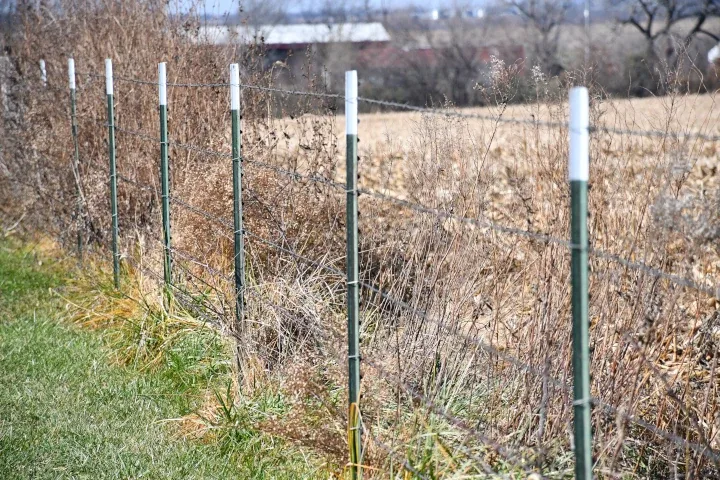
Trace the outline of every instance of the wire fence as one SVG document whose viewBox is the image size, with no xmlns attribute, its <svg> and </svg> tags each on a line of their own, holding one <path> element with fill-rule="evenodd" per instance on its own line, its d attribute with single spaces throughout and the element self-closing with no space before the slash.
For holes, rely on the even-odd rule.
<svg viewBox="0 0 720 480">
<path fill-rule="evenodd" d="M 694 426 L 693 432 L 666 431 L 645 418 L 642 413 L 616 405 L 601 395 L 589 396 L 590 376 L 578 371 L 578 361 L 589 369 L 588 339 L 578 332 L 574 342 L 585 343 L 584 350 L 574 349 L 572 380 L 551 375 L 544 364 L 530 363 L 473 333 L 448 325 L 434 309 L 422 308 L 422 304 L 360 277 L 350 256 L 358 255 L 357 236 L 358 195 L 364 195 L 381 204 L 386 204 L 443 222 L 451 222 L 481 235 L 487 232 L 565 249 L 572 254 L 573 321 L 588 338 L 590 321 L 587 314 L 588 294 L 586 276 L 600 275 L 604 271 L 587 267 L 587 257 L 603 260 L 676 288 L 690 290 L 720 299 L 720 288 L 664 270 L 653 265 L 590 246 L 582 228 L 578 228 L 578 237 L 569 239 L 484 218 L 463 215 L 402 198 L 395 194 L 359 186 L 353 168 L 357 168 L 357 151 L 348 148 L 346 182 L 311 171 L 292 170 L 269 162 L 243 157 L 238 148 L 230 152 L 209 149 L 196 144 L 177 142 L 163 130 L 159 136 L 140 130 L 128 129 L 109 118 L 105 122 L 93 121 L 92 125 L 154 145 L 181 149 L 211 158 L 229 159 L 240 167 L 234 174 L 235 182 L 241 182 L 244 169 L 257 168 L 296 182 L 306 182 L 346 195 L 348 208 L 345 220 L 348 256 L 345 270 L 335 262 L 319 260 L 301 252 L 281 234 L 281 240 L 268 238 L 243 224 L 242 193 L 235 195 L 233 218 L 223 218 L 174 193 L 167 194 L 170 207 L 197 215 L 220 229 L 207 229 L 210 234 L 237 243 L 238 236 L 243 237 L 243 257 L 255 244 L 303 263 L 338 279 L 346 280 L 348 331 L 341 333 L 328 326 L 328 330 L 338 344 L 349 341 L 347 354 L 352 378 L 353 365 L 368 365 L 379 380 L 448 427 L 467 436 L 463 441 L 453 443 L 455 449 L 469 458 L 479 474 L 509 478 L 513 475 L 499 472 L 497 460 L 489 461 L 480 452 L 491 452 L 512 470 L 528 474 L 542 469 L 544 450 L 541 445 L 508 446 L 482 428 L 482 420 L 463 418 L 460 413 L 402 378 L 404 372 L 388 369 L 382 358 L 367 357 L 362 351 L 365 346 L 361 337 L 360 312 L 352 310 L 353 292 L 365 301 L 364 312 L 391 310 L 390 317 L 409 316 L 435 328 L 438 336 L 451 338 L 484 354 L 490 361 L 503 363 L 515 368 L 518 375 L 528 375 L 540 381 L 544 389 L 556 389 L 574 411 L 575 421 L 573 447 L 576 459 L 575 472 L 577 478 L 590 479 L 593 474 L 593 450 L 589 442 L 591 432 L 578 427 L 578 419 L 586 414 L 589 423 L 592 405 L 597 407 L 594 422 L 606 422 L 610 416 L 619 419 L 683 450 L 690 450 L 710 461 L 720 472 L 720 454 L 713 447 L 713 439 L 667 384 L 668 395 Z M 351 83 L 345 94 L 304 91 L 244 84 L 237 80 L 226 83 L 172 83 L 113 76 L 111 70 L 105 75 L 88 72 L 77 72 L 91 82 L 106 79 L 109 102 L 112 106 L 113 81 L 164 88 L 221 88 L 230 90 L 233 122 L 239 122 L 239 91 L 244 89 L 282 95 L 345 101 L 346 128 L 348 145 L 357 145 L 357 104 L 364 103 L 373 106 L 439 116 L 489 121 L 497 123 L 559 129 L 571 136 L 570 156 L 587 162 L 591 134 L 609 134 L 720 142 L 720 136 L 699 132 L 618 129 L 589 124 L 587 102 L 569 106 L 585 111 L 584 123 L 560 122 L 553 122 L 416 106 L 359 96 Z M 139 262 L 131 253 L 112 252 L 138 271 L 153 277 L 193 314 L 243 341 L 247 340 L 243 332 L 222 327 L 233 323 L 232 316 L 242 318 L 247 314 L 245 302 L 267 303 L 279 312 L 287 309 L 254 292 L 235 268 L 230 272 L 171 244 L 169 240 L 157 241 L 169 256 L 162 268 L 173 271 L 172 280 Z M 348 466 L 353 478 L 361 477 L 365 452 L 361 438 L 365 437 L 389 457 L 398 461 L 404 470 L 420 478 L 434 478 L 411 458 L 381 440 L 362 414 L 355 421 L 349 412 L 348 424 L 350 459 Z M 587 212 L 587 165 L 574 174 L 571 164 L 572 218 Z M 133 188 L 156 193 L 169 185 L 152 185 L 124 174 L 110 176 Z M 350 377 L 349 404 L 360 409 L 359 393 L 354 391 Z M 644 357 L 653 376 L 666 382 L 665 377 Z M 240 145 L 240 130 L 233 124 L 233 144 Z M 213 297 L 196 295 L 193 291 L 211 291 Z M 586 382 L 587 391 L 578 392 L 579 380 Z M 169 214 L 163 225 L 164 231 L 170 231 Z M 627 342 L 642 351 L 635 339 Z M 361 350 L 353 353 L 353 340 Z M 243 276 L 248 267 L 242 263 Z M 64 89 L 47 86 L 63 93 Z"/>
<path fill-rule="evenodd" d="M 433 115 L 465 119 L 484 120 L 499 123 L 518 125 L 527 125 L 539 127 L 568 129 L 569 124 L 565 122 L 557 122 L 541 121 L 536 119 L 508 118 L 501 115 L 491 115 L 468 112 L 446 108 L 441 109 L 417 106 L 404 103 L 383 100 L 358 96 L 358 102 L 396 110 L 401 110 Z M 669 130 L 641 130 L 616 128 L 599 125 L 589 125 L 588 131 L 592 133 L 600 133 L 625 135 L 654 138 L 697 139 L 712 142 L 720 142 L 720 135 L 716 135 L 693 131 L 681 132 Z M 240 88 L 292 96 L 298 96 L 322 98 L 330 100 L 345 100 L 345 96 L 339 93 L 325 92 L 317 92 L 268 87 L 239 83 Z M 206 88 L 215 88 L 230 87 L 230 83 L 178 83 L 168 82 L 167 87 Z M 147 85 L 157 87 L 157 82 L 116 76 L 115 80 L 141 85 Z M 85 72 L 81 74 L 95 79 L 105 79 L 104 75 Z"/>
</svg>

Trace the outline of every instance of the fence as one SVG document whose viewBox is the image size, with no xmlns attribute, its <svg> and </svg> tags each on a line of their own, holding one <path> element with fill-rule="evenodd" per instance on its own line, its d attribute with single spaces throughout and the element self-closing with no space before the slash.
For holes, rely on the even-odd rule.
<svg viewBox="0 0 720 480">
<path fill-rule="evenodd" d="M 720 136 L 691 132 L 648 131 L 608 128 L 590 124 L 588 89 L 576 86 L 569 93 L 569 123 L 497 117 L 466 112 L 413 106 L 358 96 L 358 79 L 355 71 L 345 73 L 345 95 L 291 90 L 241 84 L 238 64 L 229 65 L 228 83 L 202 84 L 168 83 L 165 62 L 158 65 L 158 81 L 113 77 L 112 61 L 107 59 L 105 73 L 107 112 L 107 135 L 111 216 L 111 246 L 115 287 L 121 289 L 121 258 L 163 282 L 168 303 L 186 297 L 199 316 L 223 317 L 227 315 L 189 293 L 177 279 L 177 268 L 200 284 L 210 285 L 177 260 L 201 267 L 207 275 L 231 285 L 234 293 L 234 318 L 230 333 L 236 338 L 238 362 L 242 362 L 243 348 L 247 339 L 246 309 L 255 299 L 246 279 L 246 242 L 256 242 L 333 275 L 345 278 L 347 330 L 342 340 L 347 342 L 347 382 L 348 398 L 347 421 L 349 457 L 348 467 L 352 479 L 361 477 L 364 464 L 364 437 L 398 461 L 402 468 L 420 478 L 430 478 L 403 455 L 377 438 L 363 423 L 361 364 L 367 364 L 376 374 L 435 415 L 486 448 L 516 470 L 530 473 L 535 471 L 526 451 L 511 449 L 426 395 L 375 359 L 362 356 L 360 295 L 364 289 L 406 314 L 436 326 L 438 334 L 452 336 L 485 352 L 491 358 L 541 380 L 544 392 L 552 388 L 572 396 L 575 469 L 576 479 L 593 479 L 594 472 L 592 406 L 632 426 L 709 460 L 720 469 L 720 454 L 712 448 L 712 441 L 693 414 L 686 412 L 700 441 L 691 441 L 674 431 L 665 431 L 638 415 L 591 395 L 590 295 L 589 258 L 602 259 L 626 269 L 716 298 L 720 297 L 719 288 L 590 246 L 588 235 L 588 192 L 591 133 L 603 133 L 670 138 L 692 138 L 719 143 Z M 360 276 L 359 214 L 358 197 L 362 195 L 422 215 L 487 232 L 534 241 L 541 245 L 555 245 L 571 251 L 572 359 L 572 382 L 551 375 L 544 366 L 532 365 L 473 335 L 445 326 L 433 311 L 423 310 Z M 569 139 L 570 240 L 535 231 L 446 211 L 358 185 L 358 137 L 363 131 L 358 125 L 358 107 L 360 103 L 453 118 L 486 120 L 568 131 Z M 317 172 L 302 173 L 242 156 L 241 89 L 255 89 L 288 95 L 345 101 L 346 148 L 345 183 Z M 255 166 L 296 181 L 302 181 L 345 194 L 346 271 L 296 252 L 293 248 L 256 235 L 243 224 L 243 177 L 245 165 Z M 153 186 L 117 173 L 116 134 L 131 136 L 159 147 L 161 200 L 163 269 L 162 276 L 120 252 L 118 213 L 118 180 L 140 189 L 154 190 Z M 198 145 L 173 142 L 168 127 L 168 86 L 184 88 L 220 87 L 229 89 L 231 152 L 216 151 Z M 228 160 L 228 173 L 233 172 L 233 221 L 208 212 L 171 192 L 169 146 Z M 172 246 L 171 209 L 184 209 L 215 223 L 233 243 L 233 271 L 232 276 Z M 115 123 L 114 102 L 114 79 L 129 83 L 158 86 L 159 135 L 124 128 Z M 71 129 L 74 147 L 72 172 L 77 184 L 77 216 L 79 225 L 85 200 L 81 198 L 79 136 L 76 111 L 77 93 L 74 60 L 68 60 Z M 486 475 L 500 475 L 492 464 L 461 442 L 457 447 Z M 688 407 L 668 385 L 668 396 L 684 413 Z M 78 227 L 77 250 L 81 259 L 85 246 Z M 97 80 L 104 76 L 89 72 L 79 74 Z M 48 85 L 44 61 L 41 84 Z"/>
</svg>

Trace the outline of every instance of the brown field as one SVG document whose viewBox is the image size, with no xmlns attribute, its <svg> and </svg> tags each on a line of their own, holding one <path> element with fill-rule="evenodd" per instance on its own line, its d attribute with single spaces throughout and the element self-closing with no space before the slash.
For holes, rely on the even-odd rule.
<svg viewBox="0 0 720 480">
<path fill-rule="evenodd" d="M 503 438 L 520 438 L 543 449 L 558 440 L 533 439 L 534 434 L 561 436 L 571 416 L 559 390 L 543 399 L 543 377 L 510 380 L 513 374 L 523 376 L 501 360 L 477 362 L 481 350 L 467 338 L 489 345 L 562 379 L 569 375 L 568 249 L 489 228 L 475 228 L 454 220 L 420 213 L 370 197 L 360 197 L 367 275 L 418 310 L 433 313 L 418 324 L 410 315 L 395 333 L 400 340 L 393 346 L 374 331 L 369 347 L 375 357 L 388 360 L 401 350 L 404 363 L 385 367 L 413 378 L 428 367 L 428 350 L 441 359 L 443 372 L 453 379 L 451 402 L 472 400 L 474 385 L 498 382 L 496 395 L 508 395 L 522 402 L 512 407 L 490 401 L 474 414 L 492 419 L 488 432 Z M 591 242 L 595 249 L 709 286 L 717 284 L 720 258 L 713 244 L 717 234 L 717 168 L 718 142 L 663 134 L 675 132 L 717 135 L 720 131 L 715 95 L 681 95 L 658 98 L 621 100 L 593 99 L 592 124 L 609 128 L 653 132 L 652 136 L 597 132 L 592 135 L 590 217 Z M 481 120 L 392 111 L 359 116 L 361 186 L 459 217 L 466 217 L 566 240 L 568 236 L 567 130 L 556 126 L 506 124 L 495 120 Z M 705 440 L 713 444 L 718 425 L 700 419 L 711 411 L 715 395 L 714 364 L 706 349 L 714 330 L 716 300 L 637 269 L 598 257 L 592 259 L 591 300 L 594 394 L 625 412 L 636 412 L 668 430 L 678 429 L 677 419 L 708 425 Z M 605 474 L 612 477 L 633 469 L 622 457 L 626 447 L 645 435 L 638 430 L 621 428 L 616 413 L 602 421 L 598 411 L 598 437 L 604 448 Z M 464 113 L 556 123 L 566 121 L 567 104 L 553 100 L 537 104 L 460 110 Z M 330 122 L 338 147 L 334 168 L 336 180 L 343 181 L 342 155 L 343 117 Z M 277 158 L 293 158 L 299 150 L 290 140 L 286 148 L 278 148 Z M 382 418 L 383 402 L 374 402 L 366 414 Z M 449 387 L 440 383 L 423 387 L 439 395 Z M 406 317 L 405 311 L 383 304 L 391 316 Z M 280 122 L 295 137 L 291 120 Z M 441 335 L 448 330 L 460 335 L 460 339 Z M 398 254 L 403 264 L 395 270 Z"/>
<path fill-rule="evenodd" d="M 477 150 L 491 146 L 486 158 L 489 172 L 498 167 L 512 165 L 523 168 L 517 161 L 531 149 L 544 148 L 549 143 L 558 141 L 558 127 L 542 127 L 543 122 L 564 122 L 567 115 L 567 103 L 548 104 L 510 105 L 503 109 L 498 107 L 446 109 L 453 114 L 493 117 L 489 119 L 464 118 L 457 121 L 451 117 L 413 112 L 393 112 L 361 113 L 359 132 L 361 157 L 367 161 L 362 181 L 366 187 L 391 187 L 383 184 L 383 178 L 391 182 L 403 176 L 403 167 L 419 137 L 423 137 L 423 127 L 428 121 L 453 122 L 453 128 L 476 143 Z M 714 94 L 663 97 L 618 99 L 594 98 L 592 104 L 593 120 L 597 125 L 613 129 L 655 132 L 700 133 L 706 135 L 720 135 L 719 110 Z M 655 136 L 636 136 L 608 133 L 594 134 L 596 141 L 602 140 L 603 150 L 590 153 L 593 159 L 606 161 L 618 157 L 631 157 L 635 160 L 641 160 L 643 155 L 625 155 L 627 147 L 644 149 L 650 153 L 654 144 L 665 142 Z M 303 137 L 303 127 L 295 120 L 284 119 L 278 127 L 293 137 L 274 151 L 280 157 L 293 155 Z M 699 154 L 698 159 L 714 158 L 716 143 L 690 139 L 685 143 Z M 340 115 L 326 121 L 331 123 L 337 144 L 342 147 L 344 140 L 344 117 Z M 531 122 L 536 121 L 538 125 L 503 123 L 508 119 L 518 119 Z M 396 185 L 391 189 L 398 194 L 406 195 L 401 185 Z M 338 169 L 344 170 L 344 159 L 338 156 Z M 397 172 L 391 178 L 387 176 L 388 171 Z M 255 158 L 255 152 L 249 152 L 249 158 Z M 533 138 L 533 145 L 528 145 L 528 138 Z M 344 174 L 341 170 L 337 178 L 342 179 Z M 524 167 L 532 170 L 532 163 Z M 519 154 L 518 147 L 524 150 Z"/>
</svg>

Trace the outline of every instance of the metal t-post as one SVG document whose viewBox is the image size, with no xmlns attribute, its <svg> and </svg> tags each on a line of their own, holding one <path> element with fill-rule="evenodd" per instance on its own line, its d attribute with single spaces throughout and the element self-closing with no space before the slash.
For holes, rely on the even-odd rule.
<svg viewBox="0 0 720 480">
<path fill-rule="evenodd" d="M 71 118 L 71 131 L 74 148 L 74 153 L 72 167 L 72 171 L 76 188 L 76 215 L 77 243 L 78 257 L 82 263 L 83 251 L 83 214 L 82 210 L 83 198 L 80 180 L 79 165 L 79 153 L 78 132 L 77 119 L 76 96 L 76 84 L 74 59 L 70 58 L 68 61 L 68 72 L 70 96 Z"/>
<path fill-rule="evenodd" d="M 166 290 L 169 293 L 172 283 L 171 233 L 170 226 L 170 209 L 168 147 L 167 108 L 166 67 L 166 63 L 159 63 L 158 68 L 159 117 L 160 123 L 160 169 L 161 189 L 162 223 L 164 254 L 164 279 Z"/>
<path fill-rule="evenodd" d="M 112 243 L 114 284 L 117 290 L 120 286 L 119 271 L 118 236 L 117 182 L 116 165 L 115 135 L 114 116 L 114 105 L 113 94 L 114 96 L 112 60 L 106 58 L 105 63 L 107 103 L 108 137 L 108 146 L 110 169 L 110 186 L 112 221 Z"/>
<path fill-rule="evenodd" d="M 242 179 L 243 173 L 241 153 L 240 104 L 239 64 L 230 64 L 231 127 L 232 147 L 233 195 L 234 241 L 234 271 L 236 306 L 236 322 L 235 333 L 237 337 L 236 360 L 238 364 L 238 374 L 240 374 L 241 362 L 241 353 L 244 331 L 244 298 L 245 276 L 245 260 L 243 222 L 242 187 Z"/>
<path fill-rule="evenodd" d="M 588 230 L 587 226 L 589 163 L 589 103 L 588 90 L 584 87 L 575 87 L 570 90 L 570 116 L 569 175 L 571 199 L 571 241 L 572 245 L 571 262 L 572 304 L 573 372 L 574 410 L 574 436 L 576 464 L 574 477 L 578 480 L 592 480 L 592 440 L 589 335 Z"/>
<path fill-rule="evenodd" d="M 347 71 L 345 75 L 346 156 L 346 249 L 348 328 L 349 415 L 348 426 L 351 478 L 356 479 L 360 477 L 361 447 L 360 396 L 359 302 L 358 214 L 357 171 L 357 138 L 358 128 L 357 105 L 358 88 L 356 71 Z"/>
</svg>

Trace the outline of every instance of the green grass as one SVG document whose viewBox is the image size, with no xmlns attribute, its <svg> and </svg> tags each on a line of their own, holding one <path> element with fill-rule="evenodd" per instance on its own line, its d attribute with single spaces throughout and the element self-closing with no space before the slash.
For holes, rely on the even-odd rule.
<svg viewBox="0 0 720 480">
<path fill-rule="evenodd" d="M 218 389 L 216 394 L 223 407 L 217 434 L 205 442 L 182 439 L 175 420 L 197 408 L 200 392 L 210 384 L 221 385 L 227 374 L 218 341 L 206 332 L 185 335 L 169 346 L 161 364 L 150 370 L 139 365 L 123 367 L 109 359 L 116 357 L 117 336 L 101 331 L 84 330 L 62 321 L 65 314 L 62 301 L 52 290 L 62 291 L 68 269 L 45 260 L 42 265 L 35 252 L 4 240 L 0 242 L 0 479 L 90 479 L 131 478 L 168 479 L 223 478 L 320 478 L 318 462 L 309 461 L 294 448 L 253 429 L 253 416 L 282 412 L 281 403 L 261 399 L 246 410 L 236 405 L 224 390 Z"/>
</svg>

